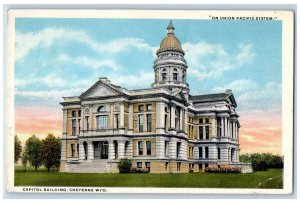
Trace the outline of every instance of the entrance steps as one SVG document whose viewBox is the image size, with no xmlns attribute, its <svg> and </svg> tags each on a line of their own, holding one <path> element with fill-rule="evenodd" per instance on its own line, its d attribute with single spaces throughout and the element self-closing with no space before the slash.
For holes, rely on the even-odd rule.
<svg viewBox="0 0 300 203">
<path fill-rule="evenodd" d="M 105 160 L 101 159 L 103 160 L 92 160 L 76 161 L 72 161 L 67 163 L 66 166 L 66 172 L 75 173 L 103 173 L 118 172 L 117 165 L 117 164 L 115 161 L 114 163 L 107 161 L 109 160 Z"/>
</svg>

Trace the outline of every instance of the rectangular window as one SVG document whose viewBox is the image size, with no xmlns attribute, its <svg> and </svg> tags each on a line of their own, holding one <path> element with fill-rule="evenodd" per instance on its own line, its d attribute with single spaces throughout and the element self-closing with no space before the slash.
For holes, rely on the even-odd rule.
<svg viewBox="0 0 300 203">
<path fill-rule="evenodd" d="M 80 125 L 81 119 L 78 119 L 78 123 L 79 131 L 80 134 L 81 128 L 81 123 Z"/>
<path fill-rule="evenodd" d="M 203 140 L 203 126 L 199 126 L 199 140 Z"/>
<path fill-rule="evenodd" d="M 143 142 L 142 141 L 138 141 L 138 155 L 143 155 Z"/>
<path fill-rule="evenodd" d="M 167 79 L 167 74 L 166 73 L 162 73 L 162 81 L 166 81 Z"/>
<path fill-rule="evenodd" d="M 203 154 L 202 156 L 203 152 L 202 149 L 203 151 L 202 147 L 199 147 L 199 158 L 202 159 L 203 158 Z"/>
<path fill-rule="evenodd" d="M 199 168 L 199 172 L 202 172 L 203 171 L 202 166 L 203 168 L 203 164 L 199 164 L 198 166 Z"/>
<path fill-rule="evenodd" d="M 145 165 L 148 170 L 149 173 L 150 171 L 150 162 L 145 162 Z"/>
<path fill-rule="evenodd" d="M 205 135 L 207 141 L 209 138 L 209 126 L 205 126 Z"/>
<path fill-rule="evenodd" d="M 72 117 L 76 117 L 76 111 L 72 111 Z"/>
<path fill-rule="evenodd" d="M 138 109 L 140 112 L 144 111 L 144 105 L 140 105 L 139 104 Z"/>
<path fill-rule="evenodd" d="M 147 122 L 147 132 L 151 132 L 151 114 L 147 114 L 146 116 Z"/>
<path fill-rule="evenodd" d="M 168 171 L 168 164 L 170 163 L 166 162 L 165 165 L 165 171 Z"/>
<path fill-rule="evenodd" d="M 151 141 L 146 141 L 146 147 L 147 155 L 151 155 Z"/>
<path fill-rule="evenodd" d="M 137 168 L 142 168 L 142 162 L 137 162 Z"/>
<path fill-rule="evenodd" d="M 143 115 L 138 115 L 138 127 L 139 125 L 138 130 L 139 132 L 143 132 Z"/>
<path fill-rule="evenodd" d="M 119 128 L 119 114 L 115 114 L 115 128 Z"/>
<path fill-rule="evenodd" d="M 209 122 L 209 118 L 206 118 L 205 121 L 206 124 L 210 123 Z"/>
<path fill-rule="evenodd" d="M 205 147 L 205 157 L 206 159 L 209 158 L 209 148 L 207 147 Z"/>
<path fill-rule="evenodd" d="M 205 169 L 209 167 L 209 165 L 207 164 L 205 164 Z"/>
<path fill-rule="evenodd" d="M 176 81 L 177 81 L 178 74 L 177 73 L 173 73 L 173 80 Z"/>
<path fill-rule="evenodd" d="M 177 142 L 176 158 L 177 157 L 178 159 L 179 156 L 181 143 L 179 142 Z"/>
<path fill-rule="evenodd" d="M 177 171 L 180 171 L 181 165 L 180 161 L 178 164 L 177 162 Z"/>
<path fill-rule="evenodd" d="M 81 110 L 79 110 L 78 113 L 78 117 L 81 117 Z"/>
<path fill-rule="evenodd" d="M 167 115 L 165 115 L 164 123 L 165 129 L 166 132 L 167 130 Z"/>
<path fill-rule="evenodd" d="M 151 104 L 147 104 L 146 106 L 146 110 L 149 111 L 151 111 L 152 107 L 152 105 Z"/>
<path fill-rule="evenodd" d="M 222 130 L 221 123 L 221 118 L 219 117 L 217 117 L 217 133 L 218 137 L 221 137 L 221 128 Z"/>
<path fill-rule="evenodd" d="M 87 116 L 85 117 L 86 125 L 86 129 L 89 130 L 89 116 Z"/>
<path fill-rule="evenodd" d="M 165 141 L 165 151 L 164 149 L 165 153 L 165 156 L 168 156 L 168 150 L 169 142 L 167 141 Z"/>
<path fill-rule="evenodd" d="M 203 124 L 203 119 L 201 117 L 199 120 L 200 125 L 201 124 Z"/>
<path fill-rule="evenodd" d="M 107 127 L 107 116 L 105 115 L 101 115 L 97 117 L 97 121 L 98 123 L 97 122 L 98 129 L 106 129 Z"/>
<path fill-rule="evenodd" d="M 74 118 L 72 121 L 72 135 L 75 135 L 76 133 L 76 121 Z"/>
<path fill-rule="evenodd" d="M 75 145 L 73 144 L 71 144 L 71 156 L 74 157 L 75 155 Z"/>
</svg>

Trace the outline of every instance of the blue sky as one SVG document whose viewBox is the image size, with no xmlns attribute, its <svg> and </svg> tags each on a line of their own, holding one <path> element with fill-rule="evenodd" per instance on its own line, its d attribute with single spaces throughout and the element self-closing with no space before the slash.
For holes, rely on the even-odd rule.
<svg viewBox="0 0 300 203">
<path fill-rule="evenodd" d="M 16 30 L 15 41 L 15 107 L 28 107 L 32 106 L 49 107 L 61 109 L 59 102 L 62 96 L 78 96 L 97 81 L 99 77 L 108 77 L 113 83 L 129 89 L 144 88 L 150 87 L 154 80 L 153 67 L 156 52 L 162 39 L 166 36 L 166 30 L 169 20 L 163 19 L 69 19 L 17 18 L 15 26 Z M 282 26 L 281 21 L 227 21 L 174 19 L 175 34 L 181 42 L 188 65 L 187 78 L 192 95 L 223 92 L 228 88 L 232 90 L 237 101 L 240 115 L 252 114 L 273 116 L 281 114 L 281 30 Z"/>
</svg>

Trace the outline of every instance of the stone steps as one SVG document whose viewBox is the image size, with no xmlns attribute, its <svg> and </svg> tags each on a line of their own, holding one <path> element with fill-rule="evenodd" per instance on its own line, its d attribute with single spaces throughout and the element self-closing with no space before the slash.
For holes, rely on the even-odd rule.
<svg viewBox="0 0 300 203">
<path fill-rule="evenodd" d="M 94 160 L 92 161 L 72 162 L 67 163 L 66 168 L 66 172 L 83 173 L 103 173 L 108 172 L 110 168 L 110 164 L 108 164 L 106 160 Z"/>
</svg>

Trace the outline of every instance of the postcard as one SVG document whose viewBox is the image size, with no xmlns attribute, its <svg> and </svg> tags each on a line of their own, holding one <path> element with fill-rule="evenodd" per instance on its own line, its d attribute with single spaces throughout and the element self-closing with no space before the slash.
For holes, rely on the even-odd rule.
<svg viewBox="0 0 300 203">
<path fill-rule="evenodd" d="M 27 193 L 144 193 L 208 194 L 291 194 L 293 190 L 293 123 L 294 15 L 292 11 L 188 10 L 79 10 L 13 9 L 8 12 L 7 32 L 8 38 L 6 93 L 7 97 L 6 153 L 7 191 Z"/>
</svg>

